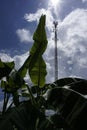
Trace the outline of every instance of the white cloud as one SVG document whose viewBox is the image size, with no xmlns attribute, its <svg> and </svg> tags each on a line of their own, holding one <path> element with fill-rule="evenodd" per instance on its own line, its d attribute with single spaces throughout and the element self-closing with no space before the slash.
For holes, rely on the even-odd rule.
<svg viewBox="0 0 87 130">
<path fill-rule="evenodd" d="M 25 21 L 26 20 L 29 22 L 33 22 L 34 21 L 38 22 L 40 17 L 41 17 L 42 14 L 46 15 L 46 25 L 48 29 L 48 30 L 52 29 L 53 22 L 54 20 L 51 10 L 49 9 L 45 10 L 47 9 L 40 8 L 42 9 L 39 9 L 34 13 L 25 14 L 24 19 L 25 17 Z"/>
<path fill-rule="evenodd" d="M 77 9 L 72 12 L 64 19 L 59 28 L 59 32 L 58 34 L 61 42 L 60 42 L 58 46 L 59 52 L 59 54 L 61 58 L 59 65 L 59 71 L 64 73 L 60 74 L 60 77 L 65 76 L 63 75 L 68 76 L 73 75 L 85 77 L 86 76 L 87 78 L 87 74 L 84 72 L 87 71 L 87 66 L 86 68 L 87 62 L 86 63 L 87 59 L 87 57 L 86 59 L 87 55 L 86 53 L 87 47 L 87 27 L 86 29 L 87 23 L 87 11 L 86 11 L 83 9 Z M 70 59 L 72 61 L 71 64 L 68 64 L 69 62 Z M 72 69 L 69 69 L 70 68 Z"/>
<path fill-rule="evenodd" d="M 29 55 L 29 52 L 27 52 L 21 55 L 17 55 L 13 57 L 15 63 L 15 67 L 17 70 L 22 66 L 26 59 Z"/>
<path fill-rule="evenodd" d="M 87 0 L 82 0 L 83 4 L 85 2 L 87 2 Z"/>
<path fill-rule="evenodd" d="M 46 14 L 46 9 L 40 8 L 42 9 L 39 9 L 34 13 L 25 14 L 24 18 L 29 22 L 38 21 L 40 17 L 42 14 Z"/>
<path fill-rule="evenodd" d="M 16 33 L 18 36 L 20 40 L 20 42 L 24 42 L 27 43 L 32 41 L 32 37 L 29 30 L 25 29 L 18 29 L 16 32 Z"/>
<path fill-rule="evenodd" d="M 58 18 L 59 16 L 59 15 L 61 8 L 61 4 L 65 3 L 62 1 L 64 0 L 49 0 L 48 7 L 48 11 L 49 9 L 54 16 L 55 14 L 55 18 Z"/>
<path fill-rule="evenodd" d="M 87 59 L 84 57 L 80 59 L 79 60 L 78 62 L 80 67 L 85 69 L 86 68 L 87 70 Z"/>
<path fill-rule="evenodd" d="M 83 9 L 77 9 L 73 11 L 68 15 L 65 18 L 59 25 L 58 30 L 58 39 L 59 37 L 58 46 L 58 74 L 59 78 L 75 75 L 73 76 L 82 77 L 84 78 L 87 77 L 87 73 L 86 75 L 87 69 L 87 57 L 86 59 L 87 55 L 86 51 L 87 49 L 87 15 L 87 11 Z M 47 67 L 49 76 L 46 78 L 48 78 L 48 82 L 49 80 L 53 81 L 54 73 L 54 44 L 55 46 L 53 39 L 52 41 L 53 35 L 50 35 L 48 42 L 49 40 L 48 45 L 45 56 L 46 62 L 49 63 L 49 66 Z"/>
<path fill-rule="evenodd" d="M 58 44 L 58 55 L 59 53 L 58 60 L 59 58 L 58 67 L 58 73 L 59 77 L 64 77 L 74 75 L 78 76 L 82 67 L 83 70 L 83 62 L 79 61 L 80 58 L 83 59 L 85 55 L 86 58 L 86 54 L 87 46 L 86 48 L 87 39 L 86 41 L 87 35 L 87 27 L 86 29 L 87 23 L 87 11 L 83 9 L 77 9 L 71 12 L 66 16 L 62 22 L 59 22 L 58 31 L 58 35 L 59 39 Z M 47 19 L 46 25 L 48 29 L 48 35 L 49 33 L 48 42 L 48 46 L 46 52 L 44 56 L 47 63 L 47 71 L 48 69 L 47 81 L 53 81 L 54 79 L 54 44 L 55 46 L 53 39 L 52 29 L 53 25 L 53 21 L 54 17 L 51 11 L 52 11 L 49 7 L 48 10 L 43 9 L 39 9 L 36 13 L 31 14 L 27 14 L 25 18 L 26 20 L 30 22 L 33 21 L 38 21 L 39 18 L 42 13 L 45 14 L 46 14 L 47 18 L 46 21 Z M 81 74 L 79 75 L 83 76 L 84 74 L 81 70 Z"/>
<path fill-rule="evenodd" d="M 40 17 L 42 14 L 46 15 L 46 26 L 49 31 L 52 31 L 53 23 L 54 20 L 58 18 L 59 21 L 59 13 L 61 8 L 61 4 L 63 4 L 63 0 L 56 0 L 56 3 L 54 0 L 50 0 L 48 1 L 48 5 L 47 9 L 42 8 L 36 9 L 38 10 L 34 13 L 25 14 L 24 17 L 25 20 L 29 22 L 34 22 L 34 21 L 38 22 Z"/>
<path fill-rule="evenodd" d="M 26 52 L 26 53 L 19 55 L 15 55 L 17 56 L 12 57 L 5 53 L 0 53 L 1 60 L 4 62 L 9 62 L 14 61 L 15 63 L 15 68 L 18 70 L 23 64 L 26 59 L 29 55 L 29 52 Z"/>
<path fill-rule="evenodd" d="M 4 62 L 5 61 L 6 62 L 10 62 L 14 60 L 10 57 L 11 56 L 7 54 L 3 52 L 4 53 L 0 53 L 0 59 Z"/>
<path fill-rule="evenodd" d="M 82 52 L 84 51 L 85 52 L 86 45 L 87 31 L 87 27 L 86 29 L 87 23 L 87 12 L 85 10 L 81 9 L 78 9 L 72 12 L 64 19 L 59 28 L 59 30 L 58 34 L 61 41 L 62 42 L 60 46 L 59 47 L 61 46 L 61 49 L 65 52 L 70 54 L 77 52 L 77 50 L 81 51 Z"/>
</svg>

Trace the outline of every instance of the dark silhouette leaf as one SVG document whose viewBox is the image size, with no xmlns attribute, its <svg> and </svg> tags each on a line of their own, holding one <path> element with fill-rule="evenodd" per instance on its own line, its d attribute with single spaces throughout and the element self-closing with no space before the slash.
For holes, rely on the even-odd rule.
<svg viewBox="0 0 87 130">
<path fill-rule="evenodd" d="M 14 67 L 14 62 L 2 62 L 0 59 L 0 79 L 6 76 L 8 76 Z"/>
<path fill-rule="evenodd" d="M 67 124 L 68 127 L 72 130 L 78 130 L 87 129 L 86 121 L 87 119 L 87 99 L 81 94 L 71 89 L 62 88 L 60 87 L 61 88 L 56 88 L 52 89 L 49 93 L 48 99 L 48 103 L 49 103 L 55 107 L 55 105 L 57 109 L 58 107 L 59 113 L 60 113 L 62 118 L 64 119 Z"/>
<path fill-rule="evenodd" d="M 54 82 L 57 88 L 58 87 L 62 87 L 66 85 L 70 85 L 71 83 L 75 83 L 82 80 L 83 79 L 71 77 L 66 77 L 68 78 L 62 78 Z"/>
</svg>

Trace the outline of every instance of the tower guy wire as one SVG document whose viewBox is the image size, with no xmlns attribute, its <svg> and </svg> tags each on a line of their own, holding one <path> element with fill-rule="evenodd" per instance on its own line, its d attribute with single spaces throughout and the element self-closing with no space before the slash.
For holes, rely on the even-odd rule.
<svg viewBox="0 0 87 130">
<path fill-rule="evenodd" d="M 58 41 L 57 36 L 57 28 L 58 22 L 56 21 L 53 22 L 54 26 L 54 36 L 55 48 L 55 56 L 54 54 L 55 57 L 54 58 L 55 62 L 54 60 L 55 64 L 55 81 L 58 80 L 58 63 L 57 50 L 57 39 Z"/>
</svg>

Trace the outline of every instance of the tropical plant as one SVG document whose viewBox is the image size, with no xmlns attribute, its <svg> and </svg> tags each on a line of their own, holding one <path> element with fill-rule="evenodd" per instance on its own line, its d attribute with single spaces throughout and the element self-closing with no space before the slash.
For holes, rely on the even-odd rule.
<svg viewBox="0 0 87 130">
<path fill-rule="evenodd" d="M 39 21 L 38 27 L 37 28 L 33 36 L 34 43 L 30 51 L 30 55 L 27 58 L 24 63 L 19 70 L 15 70 L 15 63 L 13 62 L 2 62 L 0 59 L 0 79 L 1 83 L 0 86 L 4 96 L 3 103 L 3 108 L 1 112 L 0 113 L 0 130 L 61 130 L 79 130 L 86 129 L 87 127 L 86 123 L 87 119 L 87 100 L 84 95 L 87 95 L 87 80 L 78 78 L 72 78 L 74 77 L 68 78 L 58 79 L 58 80 L 52 83 L 46 84 L 45 79 L 47 73 L 46 68 L 46 64 L 43 58 L 43 53 L 45 52 L 47 45 L 47 40 L 45 28 L 45 22 L 46 16 L 42 15 Z M 25 81 L 25 77 L 28 73 L 30 77 L 33 84 L 34 85 L 30 85 Z M 9 103 L 10 100 L 10 105 Z"/>
</svg>

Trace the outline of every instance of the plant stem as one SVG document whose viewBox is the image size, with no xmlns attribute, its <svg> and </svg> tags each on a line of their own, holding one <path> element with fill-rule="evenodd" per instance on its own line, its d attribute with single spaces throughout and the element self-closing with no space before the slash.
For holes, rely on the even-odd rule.
<svg viewBox="0 0 87 130">
<path fill-rule="evenodd" d="M 36 106 L 36 102 L 34 97 L 28 85 L 26 85 L 29 93 L 30 95 L 31 101 L 34 106 Z"/>
</svg>

